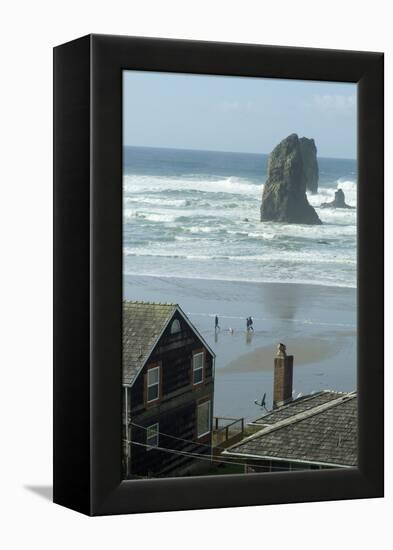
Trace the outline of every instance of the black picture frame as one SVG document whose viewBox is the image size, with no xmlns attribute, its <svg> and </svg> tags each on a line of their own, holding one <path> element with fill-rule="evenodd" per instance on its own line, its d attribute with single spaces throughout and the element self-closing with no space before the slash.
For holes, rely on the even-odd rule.
<svg viewBox="0 0 393 550">
<path fill-rule="evenodd" d="M 89 35 L 54 48 L 54 502 L 89 515 L 115 514 L 378 497 L 383 496 L 383 102 L 383 53 L 377 53 L 101 35 Z M 347 82 L 358 83 L 358 356 L 359 468 L 280 473 L 158 479 L 123 481 L 121 471 L 121 373 L 122 251 L 122 72 L 126 69 L 169 72 Z"/>
</svg>

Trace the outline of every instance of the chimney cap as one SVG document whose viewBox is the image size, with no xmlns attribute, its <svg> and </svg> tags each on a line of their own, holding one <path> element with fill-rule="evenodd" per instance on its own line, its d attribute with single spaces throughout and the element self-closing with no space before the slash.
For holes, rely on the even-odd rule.
<svg viewBox="0 0 393 550">
<path fill-rule="evenodd" d="M 279 343 L 277 347 L 277 351 L 276 356 L 279 357 L 286 357 L 286 347 L 283 343 Z"/>
</svg>

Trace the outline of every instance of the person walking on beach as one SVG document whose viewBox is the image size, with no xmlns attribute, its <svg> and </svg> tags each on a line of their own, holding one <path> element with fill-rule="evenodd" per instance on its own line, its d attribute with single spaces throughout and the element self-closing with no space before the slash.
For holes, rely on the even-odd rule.
<svg viewBox="0 0 393 550">
<path fill-rule="evenodd" d="M 215 316 L 215 329 L 216 331 L 220 329 L 218 316 L 216 314 Z"/>
<path fill-rule="evenodd" d="M 251 317 L 247 317 L 246 322 L 247 327 L 246 334 L 246 344 L 249 345 L 251 344 L 252 340 L 252 333 L 250 329 L 251 323 L 252 325 Z"/>
<path fill-rule="evenodd" d="M 251 316 L 249 318 L 249 330 L 250 330 L 254 331 L 253 324 L 253 320 Z"/>
</svg>

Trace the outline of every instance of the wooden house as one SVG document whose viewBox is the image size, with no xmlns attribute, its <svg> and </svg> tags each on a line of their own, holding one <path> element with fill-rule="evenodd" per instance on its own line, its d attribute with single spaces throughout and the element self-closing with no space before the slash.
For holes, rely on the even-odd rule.
<svg viewBox="0 0 393 550">
<path fill-rule="evenodd" d="M 169 304 L 124 301 L 123 306 L 123 464 L 124 478 L 155 476 L 185 475 L 198 472 L 210 466 L 212 438 L 214 374 L 214 353 L 178 305 Z"/>
</svg>

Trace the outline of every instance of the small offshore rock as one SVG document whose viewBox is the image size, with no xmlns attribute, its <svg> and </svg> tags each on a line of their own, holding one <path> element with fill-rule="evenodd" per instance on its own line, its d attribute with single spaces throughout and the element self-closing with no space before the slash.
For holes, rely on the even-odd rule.
<svg viewBox="0 0 393 550">
<path fill-rule="evenodd" d="M 338 189 L 335 193 L 334 201 L 323 203 L 319 206 L 322 208 L 339 208 L 351 209 L 355 208 L 345 203 L 345 197 L 344 193 L 342 189 Z"/>
</svg>

